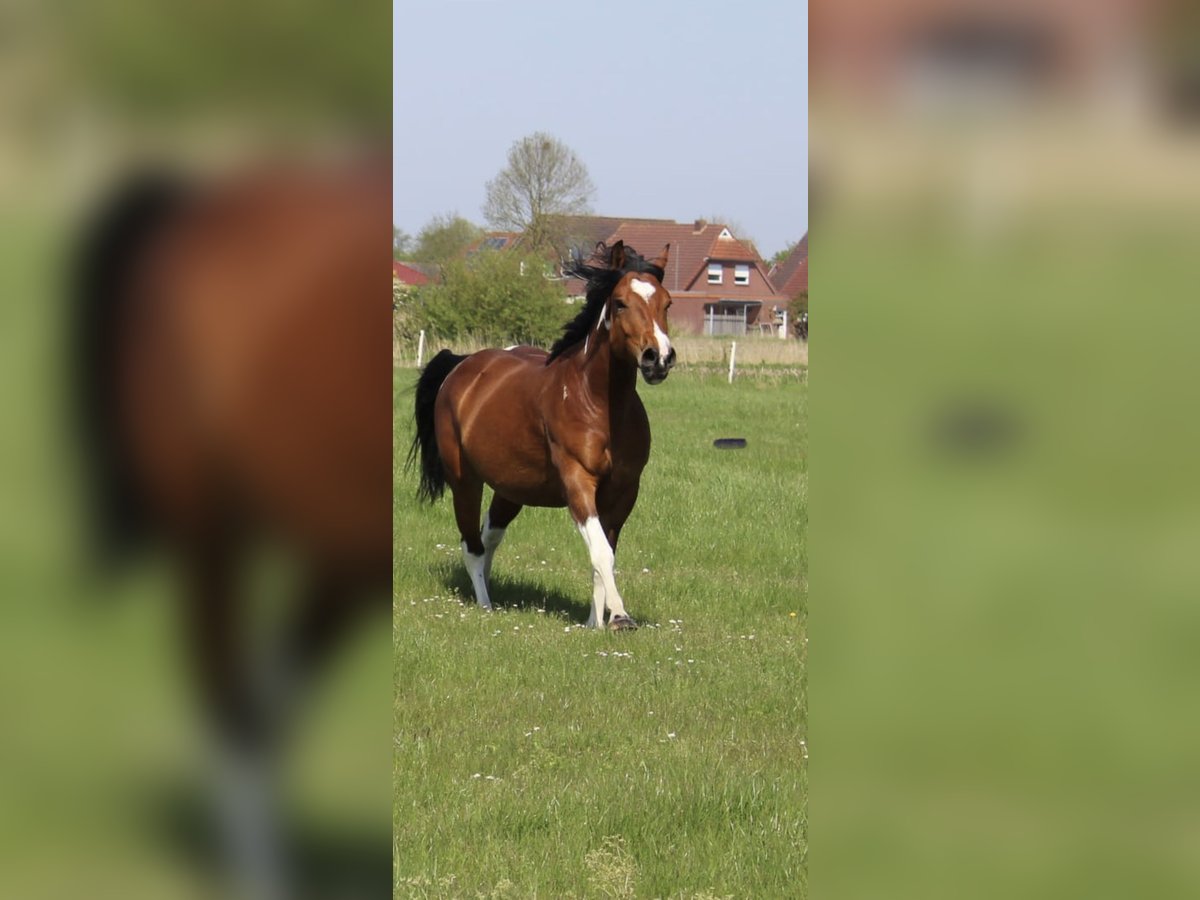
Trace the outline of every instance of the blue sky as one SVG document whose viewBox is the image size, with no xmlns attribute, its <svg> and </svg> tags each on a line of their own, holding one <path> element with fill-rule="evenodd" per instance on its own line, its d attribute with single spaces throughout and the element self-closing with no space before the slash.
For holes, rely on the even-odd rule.
<svg viewBox="0 0 1200 900">
<path fill-rule="evenodd" d="M 592 203 L 597 214 L 672 218 L 682 222 L 718 214 L 737 223 L 767 257 L 807 231 L 808 100 L 807 1 L 780 0 L 631 2 L 522 2 L 515 0 L 393 0 L 394 223 L 414 235 L 432 216 L 453 211 L 481 225 L 485 183 L 503 168 L 510 144 L 529 133 L 545 130 L 571 147 L 586 165 L 597 190 Z"/>
</svg>

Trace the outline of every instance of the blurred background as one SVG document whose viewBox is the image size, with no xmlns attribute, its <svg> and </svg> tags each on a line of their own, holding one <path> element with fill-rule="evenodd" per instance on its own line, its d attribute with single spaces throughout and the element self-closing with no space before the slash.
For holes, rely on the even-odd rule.
<svg viewBox="0 0 1200 900">
<path fill-rule="evenodd" d="M 1196 285 L 1200 283 L 1200 29 L 1195 4 L 1172 1 L 815 0 L 811 5 L 811 187 L 819 345 L 812 353 L 812 796 L 813 890 L 833 896 L 1194 896 L 1197 885 L 1200 732 L 1194 716 L 1200 516 L 1195 385 Z M 217 897 L 228 893 L 209 789 L 210 740 L 183 657 L 177 574 L 164 554 L 106 574 L 90 557 L 85 472 L 71 406 L 74 249 L 100 204 L 134 173 L 168 168 L 203 186 L 287 165 L 327 172 L 388 134 L 390 9 L 377 3 L 347 11 L 318 3 L 9 2 L 0 11 L 0 391 L 6 420 L 0 434 L 0 894 L 7 896 Z M 283 770 L 286 821 L 309 894 L 381 893 L 390 855 L 389 646 L 377 617 L 350 639 L 309 703 Z M 246 570 L 269 620 L 296 576 L 287 540 Z"/>
<path fill-rule="evenodd" d="M 1200 255 L 1200 29 L 1196 4 L 1161 0 L 972 0 L 814 0 L 811 6 L 812 293 L 818 346 L 812 349 L 811 857 L 813 894 L 847 897 L 1194 896 L 1200 883 L 1200 729 L 1192 712 L 1200 667 L 1193 643 L 1200 619 L 1200 494 L 1195 353 Z"/>
<path fill-rule="evenodd" d="M 365 190 L 364 159 L 387 155 L 390 123 L 391 8 L 379 1 L 346 9 L 316 2 L 190 3 L 129 0 L 100 4 L 8 0 L 0 12 L 0 303 L 0 666 L 0 896 L 224 897 L 248 882 L 229 878 L 231 852 L 213 793 L 220 746 L 186 655 L 196 629 L 183 614 L 179 545 L 160 519 L 146 518 L 137 551 L 117 566 L 105 564 L 88 499 L 96 494 L 96 452 L 82 424 L 100 408 L 79 398 L 101 394 L 128 358 L 116 326 L 81 303 L 79 249 L 107 226 L 103 208 L 154 172 L 181 186 L 188 199 L 175 221 L 188 222 L 187 209 L 225 210 L 219 253 L 164 269 L 181 283 L 208 276 L 208 293 L 227 298 L 211 320 L 228 335 L 208 344 L 213 359 L 243 362 L 223 386 L 250 411 L 271 412 L 286 395 L 295 404 L 330 388 L 359 394 L 360 430 L 330 453 L 317 436 L 338 426 L 314 413 L 307 432 L 258 447 L 263 473 L 287 466 L 337 478 L 365 453 L 360 436 L 380 435 L 370 474 L 382 486 L 382 531 L 372 524 L 371 539 L 389 549 L 390 469 L 390 399 L 384 274 L 390 234 L 386 165 L 377 190 L 350 212 L 348 198 Z M 310 687 L 285 749 L 267 758 L 265 778 L 280 782 L 280 830 L 288 848 L 288 891 L 250 881 L 249 894 L 381 896 L 390 878 L 390 651 L 382 603 L 339 643 L 328 668 Z M 331 534 L 350 534 L 324 498 L 303 489 L 287 493 L 272 519 L 251 504 L 253 479 L 228 479 L 219 486 L 237 510 L 219 534 L 242 553 L 235 571 L 256 629 L 242 635 L 249 660 L 263 655 L 317 558 L 301 534 L 302 509 L 332 517 Z M 346 377 L 317 378 L 297 360 L 322 359 L 331 343 L 298 326 L 331 309 L 315 300 L 262 321 L 294 325 L 266 343 L 292 367 L 269 367 L 231 337 L 249 332 L 242 316 L 264 293 L 286 303 L 285 274 L 308 259 L 324 260 L 323 278 L 339 267 L 351 286 L 337 299 L 346 312 L 332 318 L 341 348 L 375 359 L 364 325 L 381 319 L 377 382 L 370 364 L 348 368 Z M 157 420 L 195 427 L 215 447 L 227 436 L 219 417 L 169 402 Z M 286 232 L 240 211 L 235 199 L 253 194 L 268 212 L 287 208 L 292 221 Z M 147 342 L 165 357 L 202 334 L 182 319 L 173 323 L 181 343 Z M 379 314 L 372 311 L 363 276 L 378 255 Z M 154 298 L 169 304 L 177 294 L 161 271 Z M 78 358 L 81 342 L 99 354 L 90 369 Z M 357 575 L 367 564 L 345 563 Z"/>
</svg>

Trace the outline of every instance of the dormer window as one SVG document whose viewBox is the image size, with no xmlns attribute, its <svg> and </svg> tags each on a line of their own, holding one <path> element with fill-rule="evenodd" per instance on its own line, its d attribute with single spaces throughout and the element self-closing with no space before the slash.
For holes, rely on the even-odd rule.
<svg viewBox="0 0 1200 900">
<path fill-rule="evenodd" d="M 747 264 L 737 264 L 735 267 L 735 274 L 734 283 L 737 285 L 748 285 L 750 282 L 750 266 Z"/>
<path fill-rule="evenodd" d="M 710 263 L 708 266 L 708 284 L 721 284 L 723 280 L 723 268 L 721 263 Z"/>
</svg>

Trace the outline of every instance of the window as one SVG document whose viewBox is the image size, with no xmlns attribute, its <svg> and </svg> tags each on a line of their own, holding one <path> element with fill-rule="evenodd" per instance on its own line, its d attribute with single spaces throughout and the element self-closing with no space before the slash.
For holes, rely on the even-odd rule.
<svg viewBox="0 0 1200 900">
<path fill-rule="evenodd" d="M 708 267 L 708 284 L 721 284 L 723 279 L 723 266 L 719 263 L 710 263 Z"/>
<path fill-rule="evenodd" d="M 750 268 L 748 264 L 737 264 L 735 267 L 735 274 L 734 283 L 737 285 L 748 285 L 750 282 Z"/>
</svg>

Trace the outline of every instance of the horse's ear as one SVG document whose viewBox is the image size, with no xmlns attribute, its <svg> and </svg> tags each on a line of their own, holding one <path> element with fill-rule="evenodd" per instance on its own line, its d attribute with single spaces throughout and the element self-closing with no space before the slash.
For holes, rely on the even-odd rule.
<svg viewBox="0 0 1200 900">
<path fill-rule="evenodd" d="M 664 247 L 660 255 L 653 260 L 651 264 L 661 269 L 665 273 L 667 266 L 670 245 L 668 242 Z"/>
<path fill-rule="evenodd" d="M 610 268 L 617 270 L 623 269 L 626 261 L 624 244 L 622 240 L 617 240 L 610 249 L 609 260 Z"/>
</svg>

